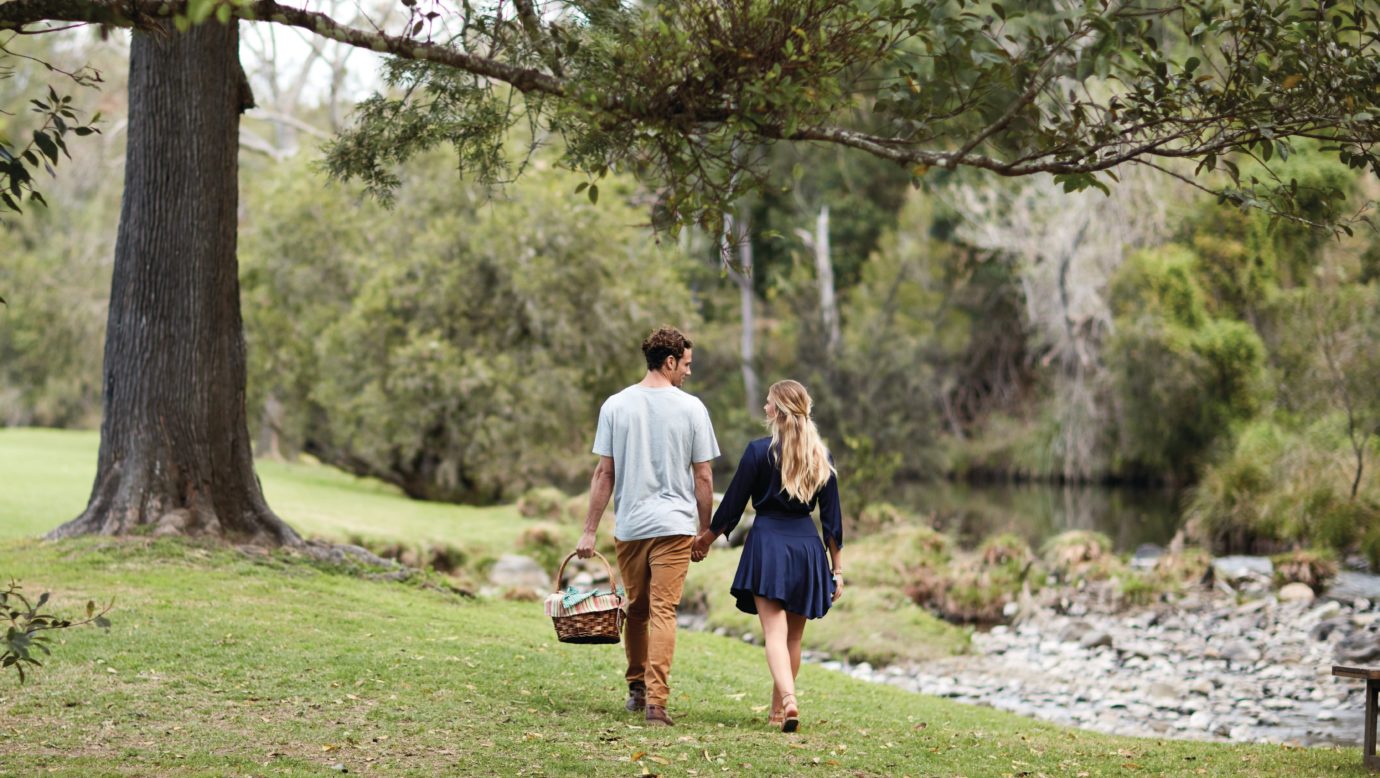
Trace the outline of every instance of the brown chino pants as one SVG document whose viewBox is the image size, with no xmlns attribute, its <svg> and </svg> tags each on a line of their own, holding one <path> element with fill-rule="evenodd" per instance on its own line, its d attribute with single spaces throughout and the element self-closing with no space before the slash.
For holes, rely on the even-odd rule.
<svg viewBox="0 0 1380 778">
<path fill-rule="evenodd" d="M 693 536 L 665 536 L 631 541 L 615 541 L 617 558 L 628 600 L 624 639 L 628 665 L 626 676 L 627 682 L 644 681 L 647 704 L 665 707 L 669 696 L 668 680 L 676 642 L 676 615 L 690 561 Z"/>
</svg>

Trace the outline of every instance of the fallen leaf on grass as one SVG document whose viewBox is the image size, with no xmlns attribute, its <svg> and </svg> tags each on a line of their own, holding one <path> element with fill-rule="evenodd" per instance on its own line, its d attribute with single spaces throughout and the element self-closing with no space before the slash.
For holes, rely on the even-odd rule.
<svg viewBox="0 0 1380 778">
<path fill-rule="evenodd" d="M 631 757 L 631 761 L 635 762 L 639 761 L 646 755 L 646 751 L 635 751 Z"/>
<path fill-rule="evenodd" d="M 670 765 L 670 760 L 660 756 L 656 755 L 647 755 L 646 758 L 651 761 L 664 765 Z"/>
</svg>

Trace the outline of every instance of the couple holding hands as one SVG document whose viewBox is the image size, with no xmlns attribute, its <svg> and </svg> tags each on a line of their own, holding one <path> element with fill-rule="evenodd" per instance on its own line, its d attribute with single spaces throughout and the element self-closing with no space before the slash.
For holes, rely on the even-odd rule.
<svg viewBox="0 0 1380 778">
<path fill-rule="evenodd" d="M 836 475 L 811 416 L 811 398 L 800 383 L 788 380 L 771 385 L 763 408 L 771 435 L 748 443 L 729 487 L 711 521 L 713 487 L 710 463 L 720 453 L 706 407 L 695 397 L 679 390 L 692 367 L 692 343 L 679 330 L 662 326 L 642 341 L 648 371 L 642 381 L 610 397 L 601 408 L 593 451 L 600 459 L 593 475 L 589 511 L 576 554 L 582 558 L 593 556 L 598 525 L 610 498 L 614 499 L 616 556 L 628 600 L 624 642 L 627 658 L 628 712 L 644 711 L 647 725 L 670 726 L 668 681 L 676 640 L 676 613 L 690 561 L 705 559 L 715 539 L 736 527 L 749 500 L 757 513 L 730 588 L 739 609 L 759 616 L 765 641 L 767 663 L 774 683 L 769 723 L 789 733 L 798 729 L 800 710 L 794 684 L 801 660 L 801 640 L 807 620 L 823 616 L 842 593 L 841 565 L 842 521 Z M 818 506 L 823 539 L 810 517 Z"/>
</svg>

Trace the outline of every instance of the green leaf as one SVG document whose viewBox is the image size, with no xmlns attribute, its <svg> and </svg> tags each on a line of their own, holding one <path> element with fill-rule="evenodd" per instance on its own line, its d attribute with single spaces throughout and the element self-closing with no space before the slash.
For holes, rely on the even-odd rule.
<svg viewBox="0 0 1380 778">
<path fill-rule="evenodd" d="M 36 130 L 33 134 L 35 142 L 44 155 L 54 162 L 58 161 L 59 152 L 57 145 L 49 135 L 49 134 L 41 130 Z"/>
<path fill-rule="evenodd" d="M 599 191 L 597 184 L 595 185 L 591 185 L 588 190 L 588 195 L 589 199 L 592 204 L 597 204 L 598 201 Z"/>
</svg>

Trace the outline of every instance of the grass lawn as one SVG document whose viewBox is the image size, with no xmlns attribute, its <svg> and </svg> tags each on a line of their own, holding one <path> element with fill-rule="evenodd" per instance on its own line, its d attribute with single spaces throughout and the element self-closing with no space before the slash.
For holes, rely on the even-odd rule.
<svg viewBox="0 0 1380 778">
<path fill-rule="evenodd" d="M 380 540 L 413 543 L 444 542 L 489 552 L 510 550 L 525 524 L 511 505 L 480 508 L 408 500 L 395 488 L 372 479 L 358 478 L 331 468 L 311 464 L 262 461 L 255 463 L 270 506 L 300 533 L 342 540 L 354 535 Z M 0 502 L 0 539 L 37 537 L 79 514 L 86 504 L 94 477 L 99 439 L 97 432 L 36 429 L 0 429 Z"/>
<path fill-rule="evenodd" d="M 809 665 L 801 670 L 802 732 L 786 736 L 763 725 L 770 688 L 761 649 L 710 634 L 681 633 L 670 706 L 678 727 L 652 730 L 621 710 L 623 661 L 618 647 L 559 645 L 539 604 L 461 598 L 433 588 L 362 579 L 282 553 L 257 555 L 215 546 L 164 540 L 90 538 L 48 544 L 32 538 L 82 509 L 94 465 L 94 434 L 0 429 L 0 579 L 19 579 L 28 593 L 53 592 L 50 610 L 76 617 L 88 599 L 117 598 L 109 633 L 88 627 L 63 632 L 51 658 L 22 687 L 11 673 L 0 674 L 0 775 L 336 775 L 335 764 L 361 775 L 847 775 L 852 776 L 1361 775 L 1359 749 L 1303 749 L 1131 739 L 1086 733 L 862 682 Z M 380 486 L 317 467 L 265 464 L 260 467 L 271 504 L 303 531 L 340 538 L 351 532 L 404 541 L 433 540 L 501 549 L 526 527 L 511 508 L 474 509 L 413 503 Z"/>
<path fill-rule="evenodd" d="M 707 634 L 681 634 L 670 705 L 679 725 L 670 730 L 647 729 L 621 710 L 621 655 L 617 647 L 559 645 L 538 604 L 466 600 L 419 587 L 358 579 L 281 555 L 261 556 L 173 541 L 84 539 L 56 544 L 13 540 L 0 544 L 0 573 L 21 579 L 29 592 L 54 591 L 53 608 L 75 616 L 87 598 L 118 597 L 112 630 L 74 629 L 26 686 L 0 675 L 0 774 L 253 775 L 329 775 L 338 763 L 357 774 L 466 775 L 708 775 L 1204 775 L 1359 774 L 1359 751 L 1212 745 L 1118 738 L 1067 730 L 1000 713 L 859 682 L 811 665 L 801 669 L 802 731 L 787 737 L 762 725 L 769 688 L 760 649 Z"/>
</svg>

